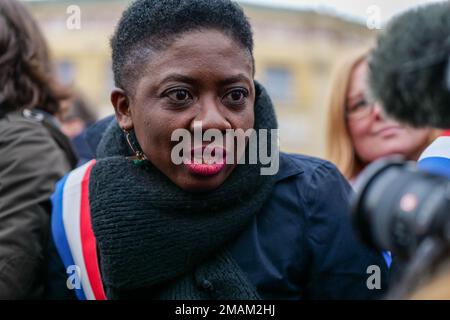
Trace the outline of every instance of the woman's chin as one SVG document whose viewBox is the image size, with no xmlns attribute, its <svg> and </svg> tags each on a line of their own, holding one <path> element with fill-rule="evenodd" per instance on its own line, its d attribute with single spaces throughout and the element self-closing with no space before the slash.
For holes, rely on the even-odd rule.
<svg viewBox="0 0 450 320">
<path fill-rule="evenodd" d="M 196 179 L 189 179 L 189 181 L 186 181 L 177 185 L 182 189 L 185 191 L 198 193 L 209 192 L 213 191 L 218 188 L 224 183 L 225 179 L 224 179 L 217 181 L 219 179 L 210 178 L 207 180 L 199 181 Z"/>
<path fill-rule="evenodd" d="M 198 170 L 190 170 L 193 168 L 188 168 L 184 167 L 181 174 L 173 181 L 176 184 L 182 189 L 186 191 L 199 193 L 204 192 L 209 192 L 214 190 L 220 187 L 225 181 L 232 172 L 233 168 L 227 165 L 221 171 L 216 168 L 209 170 L 204 169 L 206 168 L 195 168 Z"/>
<path fill-rule="evenodd" d="M 393 148 L 388 148 L 384 150 L 380 150 L 379 152 L 372 154 L 369 158 L 368 156 L 367 162 L 371 162 L 377 160 L 381 158 L 395 156 L 400 156 L 407 157 L 410 152 L 408 152 L 402 147 L 391 147 Z"/>
</svg>

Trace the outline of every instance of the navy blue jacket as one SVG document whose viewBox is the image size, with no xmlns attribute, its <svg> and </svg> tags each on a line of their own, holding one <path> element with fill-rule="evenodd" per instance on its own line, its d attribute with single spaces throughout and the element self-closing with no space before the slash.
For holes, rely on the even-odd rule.
<svg viewBox="0 0 450 320">
<path fill-rule="evenodd" d="M 305 156 L 281 153 L 280 158 L 280 169 L 276 177 L 277 181 L 272 195 L 259 214 L 255 215 L 248 228 L 228 247 L 234 258 L 256 288 L 261 297 L 265 299 L 370 299 L 379 297 L 387 290 L 388 276 L 388 269 L 381 254 L 365 247 L 355 238 L 349 219 L 349 200 L 352 190 L 348 183 L 333 165 L 327 161 Z M 54 275 L 49 278 L 49 298 L 69 298 L 65 284 L 64 267 L 53 251 L 49 270 Z M 88 130 L 86 136 L 87 142 L 94 150 L 111 119 L 100 122 Z M 368 266 L 379 266 L 381 280 L 381 289 L 368 289 L 367 282 L 372 273 L 367 273 Z"/>
</svg>

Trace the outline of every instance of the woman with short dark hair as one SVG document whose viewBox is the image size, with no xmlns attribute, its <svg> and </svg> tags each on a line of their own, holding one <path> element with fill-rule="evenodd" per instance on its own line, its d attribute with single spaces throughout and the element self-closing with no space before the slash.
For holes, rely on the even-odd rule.
<svg viewBox="0 0 450 320">
<path fill-rule="evenodd" d="M 97 159 L 74 171 L 59 182 L 55 193 L 52 225 L 55 250 L 50 268 L 53 272 L 49 282 L 49 298 L 110 299 L 265 299 L 372 298 L 384 291 L 387 279 L 382 256 L 364 247 L 355 240 L 348 219 L 350 187 L 332 164 L 315 158 L 277 153 L 277 140 L 271 138 L 277 127 L 274 109 L 265 89 L 254 80 L 253 41 L 251 27 L 242 10 L 236 3 L 226 0 L 137 0 L 124 12 L 111 42 L 116 88 L 111 95 L 117 121 L 112 121 L 97 148 Z M 243 146 L 233 144 L 231 139 L 219 140 L 220 135 L 238 131 L 237 138 L 249 130 L 267 134 L 268 145 L 258 144 L 259 151 L 270 148 L 271 160 L 280 164 L 272 174 L 265 172 L 260 153 L 256 164 L 249 161 L 237 162 L 255 151 L 252 138 L 246 135 Z M 379 291 L 368 285 L 368 266 L 379 265 Z M 206 145 L 203 139 L 196 149 L 196 132 L 203 136 L 212 131 L 220 134 Z M 192 144 L 191 146 L 178 158 L 178 143 Z M 176 132 L 187 133 L 188 138 L 179 143 L 173 139 Z"/>
<path fill-rule="evenodd" d="M 15 0 L 1 0 L 0 5 L 0 299 L 40 298 L 43 294 L 45 271 L 44 265 L 49 229 L 49 216 L 51 209 L 50 197 L 54 189 L 55 183 L 76 163 L 67 138 L 58 130 L 55 115 L 59 109 L 60 101 L 68 97 L 68 92 L 57 84 L 53 73 L 46 43 L 35 21 L 23 4 Z"/>
</svg>

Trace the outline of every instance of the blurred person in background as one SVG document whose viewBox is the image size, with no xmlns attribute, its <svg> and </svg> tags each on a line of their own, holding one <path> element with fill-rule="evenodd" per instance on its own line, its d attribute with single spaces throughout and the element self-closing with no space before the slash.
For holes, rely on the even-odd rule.
<svg viewBox="0 0 450 320">
<path fill-rule="evenodd" d="M 356 51 L 336 69 L 328 99 L 327 148 L 327 158 L 336 165 L 341 172 L 352 184 L 360 173 L 370 163 L 385 156 L 400 155 L 409 160 L 417 160 L 422 152 L 438 134 L 437 130 L 413 128 L 399 123 L 385 117 L 379 104 L 371 101 L 368 96 L 368 58 L 370 51 L 367 47 Z M 391 268 L 391 282 L 395 282 L 402 269 L 388 251 L 383 251 L 382 254 L 387 266 Z"/>
<path fill-rule="evenodd" d="M 58 85 L 53 74 L 47 46 L 36 22 L 23 4 L 15 0 L 1 0 L 0 5 L 0 233 L 0 299 L 13 299 L 38 298 L 42 296 L 45 272 L 44 263 L 49 231 L 49 220 L 51 209 L 50 197 L 53 191 L 56 181 L 75 165 L 76 160 L 68 139 L 58 128 L 58 120 L 53 116 L 59 112 L 61 100 L 69 98 L 69 92 Z"/>
<path fill-rule="evenodd" d="M 71 139 L 73 139 L 83 132 L 83 130 L 93 124 L 97 121 L 97 116 L 92 107 L 87 100 L 82 94 L 78 92 L 73 95 L 70 99 L 63 101 L 61 120 L 61 131 L 65 134 Z"/>
<path fill-rule="evenodd" d="M 96 122 L 97 116 L 92 106 L 90 106 L 86 98 L 79 92 L 76 92 L 72 98 L 64 101 L 61 113 L 62 114 L 61 127 L 61 131 L 70 138 L 75 151 L 78 157 L 78 166 L 83 164 L 92 159 L 92 151 L 85 138 L 85 130 Z"/>
<path fill-rule="evenodd" d="M 338 67 L 334 76 L 328 100 L 327 147 L 327 159 L 334 163 L 342 173 L 349 181 L 353 181 L 364 168 L 368 164 L 382 157 L 396 154 L 401 155 L 408 160 L 417 160 L 422 152 L 438 135 L 439 131 L 426 128 L 413 128 L 399 123 L 385 117 L 379 104 L 372 102 L 368 98 L 367 89 L 368 65 L 367 61 L 369 53 L 368 48 L 354 54 Z"/>
</svg>

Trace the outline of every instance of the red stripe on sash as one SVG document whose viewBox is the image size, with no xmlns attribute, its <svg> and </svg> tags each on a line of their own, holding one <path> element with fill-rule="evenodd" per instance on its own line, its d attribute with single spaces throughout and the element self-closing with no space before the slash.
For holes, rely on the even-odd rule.
<svg viewBox="0 0 450 320">
<path fill-rule="evenodd" d="M 92 164 L 87 168 L 84 176 L 82 182 L 80 216 L 80 229 L 82 244 L 82 248 L 86 269 L 92 289 L 94 295 L 96 300 L 106 300 L 106 296 L 104 290 L 99 269 L 97 253 L 96 240 L 92 228 L 90 216 L 89 195 L 89 179 L 91 170 L 96 161 L 92 161 Z"/>
<path fill-rule="evenodd" d="M 450 136 L 450 130 L 444 130 L 446 131 L 442 132 L 440 136 Z"/>
</svg>

